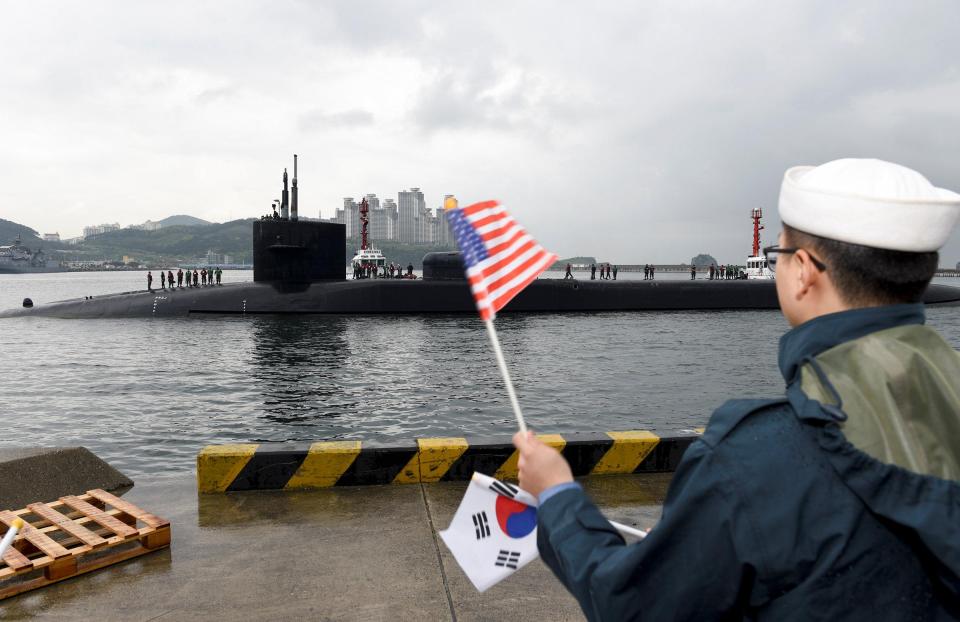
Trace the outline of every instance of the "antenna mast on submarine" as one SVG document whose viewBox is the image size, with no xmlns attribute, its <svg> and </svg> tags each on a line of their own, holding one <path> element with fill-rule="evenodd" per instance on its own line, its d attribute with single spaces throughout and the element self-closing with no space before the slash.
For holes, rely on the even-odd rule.
<svg viewBox="0 0 960 622">
<path fill-rule="evenodd" d="M 281 202 L 281 219 L 286 220 L 289 218 L 289 201 L 288 180 L 287 169 L 284 167 L 283 180 L 283 188 Z"/>
<path fill-rule="evenodd" d="M 298 220 L 298 198 L 297 175 L 297 154 L 294 154 L 294 169 L 292 182 L 291 197 L 290 218 L 293 222 Z"/>
</svg>

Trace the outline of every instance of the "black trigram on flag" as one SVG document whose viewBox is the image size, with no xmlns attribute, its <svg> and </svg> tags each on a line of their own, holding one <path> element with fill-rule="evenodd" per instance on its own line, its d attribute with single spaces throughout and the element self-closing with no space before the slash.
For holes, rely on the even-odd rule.
<svg viewBox="0 0 960 622">
<path fill-rule="evenodd" d="M 476 539 L 479 540 L 490 536 L 491 533 L 486 512 L 482 510 L 482 512 L 472 515 L 473 522 L 475 527 Z"/>
<path fill-rule="evenodd" d="M 517 565 L 520 557 L 520 552 L 512 551 L 500 550 L 496 561 L 495 566 L 500 567 L 506 567 L 515 570 L 517 569 Z"/>
<path fill-rule="evenodd" d="M 491 489 L 501 495 L 507 496 L 512 499 L 516 497 L 519 489 L 509 484 L 494 480 L 490 485 Z"/>
</svg>

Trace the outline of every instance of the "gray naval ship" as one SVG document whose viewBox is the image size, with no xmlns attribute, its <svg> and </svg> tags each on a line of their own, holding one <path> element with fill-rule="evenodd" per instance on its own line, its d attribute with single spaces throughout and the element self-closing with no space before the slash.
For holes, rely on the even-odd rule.
<svg viewBox="0 0 960 622">
<path fill-rule="evenodd" d="M 48 259 L 41 249 L 34 253 L 22 243 L 19 233 L 12 245 L 0 246 L 0 274 L 15 273 L 28 273 L 64 271 L 58 266 L 48 266 Z"/>
<path fill-rule="evenodd" d="M 297 220 L 297 180 L 295 167 L 292 191 L 288 191 L 286 170 L 279 214 L 253 222 L 254 282 L 202 287 L 155 289 L 49 303 L 36 306 L 27 298 L 22 308 L 0 312 L 0 317 L 39 316 L 68 318 L 185 317 L 209 314 L 410 314 L 476 313 L 476 308 L 465 276 L 460 253 L 431 253 L 424 256 L 422 279 L 400 279 L 378 278 L 346 279 L 346 232 L 344 224 Z M 665 310 L 735 310 L 778 309 L 774 279 L 645 281 L 605 281 L 539 278 L 517 295 L 502 312 L 532 312 L 536 313 Z M 929 305 L 960 305 L 960 288 L 934 284 L 925 291 L 924 302 Z"/>
</svg>

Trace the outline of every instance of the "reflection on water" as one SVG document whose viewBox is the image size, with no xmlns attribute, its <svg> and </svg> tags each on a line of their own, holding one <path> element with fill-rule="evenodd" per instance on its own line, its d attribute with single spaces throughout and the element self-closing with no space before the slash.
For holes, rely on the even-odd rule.
<svg viewBox="0 0 960 622">
<path fill-rule="evenodd" d="M 204 444 L 246 442 L 510 434 L 515 424 L 484 328 L 474 315 L 410 316 L 210 316 L 182 319 L 65 320 L 21 317 L 0 321 L 0 346 L 6 365 L 0 391 L 6 427 L 0 445 L 85 445 L 134 477 L 144 473 L 192 470 L 196 453 Z M 665 432 L 705 425 L 712 410 L 729 397 L 774 396 L 783 391 L 776 365 L 777 340 L 788 327 L 778 312 L 664 312 L 502 315 L 497 327 L 523 410 L 532 428 L 546 432 L 648 429 Z M 46 286 L 45 299 L 74 297 L 116 286 L 108 274 L 55 275 L 18 285 L 17 295 Z M 960 308 L 928 309 L 929 322 L 956 347 L 960 345 Z M 9 283 L 0 275 L 1 294 Z"/>
<path fill-rule="evenodd" d="M 339 417 L 355 409 L 356 403 L 352 400 L 342 400 L 337 381 L 348 358 L 347 319 L 342 317 L 255 317 L 250 320 L 253 340 L 252 354 L 251 381 L 262 394 L 262 417 L 271 422 L 293 426 L 314 423 L 319 420 Z"/>
</svg>

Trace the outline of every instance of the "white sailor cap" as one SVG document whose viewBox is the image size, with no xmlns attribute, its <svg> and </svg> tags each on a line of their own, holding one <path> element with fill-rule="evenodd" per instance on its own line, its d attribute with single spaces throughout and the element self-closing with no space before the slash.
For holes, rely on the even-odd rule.
<svg viewBox="0 0 960 622">
<path fill-rule="evenodd" d="M 883 249 L 914 252 L 936 251 L 943 246 L 960 217 L 960 194 L 933 186 L 922 174 L 903 166 L 877 159 L 839 159 L 817 166 L 797 166 L 786 171 L 779 196 L 779 213 L 782 222 L 800 231 L 835 240 Z"/>
</svg>

